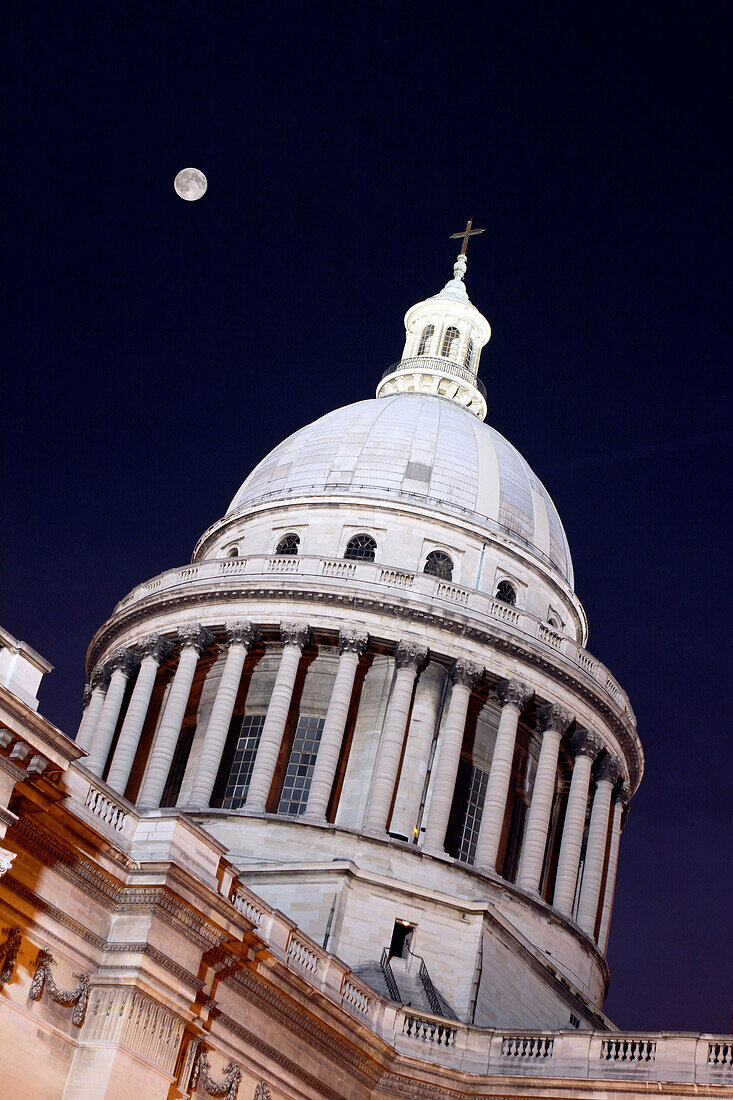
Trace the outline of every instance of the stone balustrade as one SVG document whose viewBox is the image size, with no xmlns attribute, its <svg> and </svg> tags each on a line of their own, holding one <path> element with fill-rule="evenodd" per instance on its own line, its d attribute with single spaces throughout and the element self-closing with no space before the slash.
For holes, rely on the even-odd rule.
<svg viewBox="0 0 733 1100">
<path fill-rule="evenodd" d="M 424 596 L 436 606 L 454 610 L 458 606 L 493 628 L 499 623 L 561 656 L 592 680 L 607 695 L 614 706 L 631 722 L 636 721 L 627 695 L 604 665 L 585 650 L 572 638 L 560 633 L 532 614 L 494 599 L 490 594 L 424 574 L 385 566 L 375 562 L 360 562 L 310 556 L 284 557 L 255 555 L 233 559 L 212 559 L 193 565 L 169 570 L 135 588 L 116 605 L 115 613 L 124 612 L 148 598 L 184 585 L 211 586 L 216 590 L 242 579 L 251 581 L 263 576 L 271 586 L 273 573 L 287 574 L 291 583 L 301 583 L 310 578 L 318 578 L 321 589 L 328 590 L 328 580 L 352 582 L 356 585 L 388 591 L 409 589 Z"/>
</svg>

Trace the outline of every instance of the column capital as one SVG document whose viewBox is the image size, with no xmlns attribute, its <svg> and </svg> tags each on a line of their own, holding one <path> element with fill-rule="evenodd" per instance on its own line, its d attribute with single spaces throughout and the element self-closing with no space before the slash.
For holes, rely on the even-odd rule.
<svg viewBox="0 0 733 1100">
<path fill-rule="evenodd" d="M 82 707 L 82 711 L 85 711 L 91 699 L 92 693 L 92 687 L 90 683 L 86 683 L 83 690 Z"/>
<path fill-rule="evenodd" d="M 601 759 L 596 771 L 596 782 L 604 781 L 609 783 L 614 786 L 622 774 L 622 766 L 616 757 L 609 754 Z"/>
<path fill-rule="evenodd" d="M 308 624 L 292 622 L 281 622 L 280 627 L 280 631 L 283 642 L 285 646 L 296 646 L 302 650 L 309 642 L 311 638 L 311 632 Z"/>
<path fill-rule="evenodd" d="M 395 649 L 394 658 L 397 669 L 410 668 L 416 673 L 420 672 L 427 663 L 429 654 L 428 649 L 413 642 L 409 642 L 399 641 Z"/>
<path fill-rule="evenodd" d="M 172 641 L 157 635 L 147 635 L 140 643 L 138 650 L 141 659 L 152 657 L 158 665 L 168 656 L 173 647 Z"/>
<path fill-rule="evenodd" d="M 511 706 L 520 711 L 526 706 L 533 694 L 533 689 L 520 681 L 511 679 L 502 681 L 495 688 L 496 694 L 503 707 Z"/>
<path fill-rule="evenodd" d="M 111 673 L 111 669 L 107 663 L 103 665 L 98 665 L 94 670 L 90 678 L 90 684 L 93 690 L 99 688 L 106 690 L 109 684 Z"/>
<path fill-rule="evenodd" d="M 206 648 L 212 641 L 212 635 L 199 624 L 179 629 L 178 636 L 182 651 L 186 648 L 194 648 L 200 657 Z"/>
<path fill-rule="evenodd" d="M 255 645 L 259 637 L 259 632 L 251 622 L 247 621 L 225 622 L 225 629 L 227 637 L 227 645 L 239 645 L 249 650 Z"/>
<path fill-rule="evenodd" d="M 573 757 L 585 756 L 590 757 L 591 761 L 595 760 L 601 751 L 603 746 L 600 738 L 598 735 L 584 727 L 577 726 L 570 738 L 570 745 Z"/>
<path fill-rule="evenodd" d="M 552 703 L 542 703 L 537 708 L 538 721 L 540 728 L 543 733 L 549 730 L 552 730 L 563 734 L 573 720 L 573 716 L 570 711 L 560 704 Z"/>
<path fill-rule="evenodd" d="M 369 644 L 369 634 L 365 632 L 359 631 L 352 629 L 343 629 L 339 631 L 338 646 L 339 654 L 341 655 L 346 652 L 352 652 L 357 653 L 359 657 L 363 656 Z"/>
<path fill-rule="evenodd" d="M 482 666 L 465 659 L 457 659 L 453 664 L 449 673 L 450 679 L 452 684 L 459 684 L 472 690 L 478 680 L 483 672 Z"/>
<path fill-rule="evenodd" d="M 125 675 L 129 675 L 139 662 L 139 656 L 134 652 L 125 648 L 115 651 L 108 660 L 107 665 L 112 673 L 118 670 L 124 671 Z"/>
<path fill-rule="evenodd" d="M 613 796 L 613 802 L 620 802 L 624 809 L 628 809 L 631 795 L 628 783 L 624 782 L 615 789 Z"/>
</svg>

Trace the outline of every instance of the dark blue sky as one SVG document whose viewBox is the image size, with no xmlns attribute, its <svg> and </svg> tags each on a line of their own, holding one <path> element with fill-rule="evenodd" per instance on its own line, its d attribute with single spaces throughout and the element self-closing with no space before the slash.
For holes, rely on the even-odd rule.
<svg viewBox="0 0 733 1100">
<path fill-rule="evenodd" d="M 16 4 L 4 50 L 6 126 L 4 192 L 7 321 L 3 355 L 3 511 L 1 623 L 56 664 L 41 693 L 42 711 L 72 735 L 78 722 L 86 644 L 116 602 L 137 582 L 188 559 L 198 534 L 221 515 L 250 468 L 284 436 L 333 407 L 371 396 L 381 371 L 401 354 L 404 309 L 440 288 L 450 274 L 455 248 L 447 237 L 471 216 L 488 231 L 471 247 L 467 288 L 494 330 L 480 370 L 489 394 L 489 420 L 518 447 L 550 490 L 566 526 L 590 629 L 590 647 L 629 691 L 647 756 L 647 772 L 624 833 L 609 959 L 613 978 L 606 1010 L 624 1028 L 728 1031 L 733 1010 L 730 659 L 730 415 L 729 235 L 731 6 L 725 4 L 543 5 L 281 4 Z M 173 194 L 173 175 L 188 164 L 204 170 L 210 187 L 203 201 L 185 204 Z"/>
</svg>

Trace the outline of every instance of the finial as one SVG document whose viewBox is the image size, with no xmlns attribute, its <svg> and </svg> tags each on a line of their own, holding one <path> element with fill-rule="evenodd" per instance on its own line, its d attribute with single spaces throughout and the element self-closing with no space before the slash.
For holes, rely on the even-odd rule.
<svg viewBox="0 0 733 1100">
<path fill-rule="evenodd" d="M 465 230 L 451 235 L 451 239 L 462 239 L 462 245 L 461 250 L 454 265 L 453 274 L 454 279 L 459 280 L 463 280 L 466 272 L 467 264 L 467 251 L 468 241 L 471 236 L 482 234 L 485 230 L 483 229 L 472 229 L 472 219 L 469 219 Z"/>
</svg>

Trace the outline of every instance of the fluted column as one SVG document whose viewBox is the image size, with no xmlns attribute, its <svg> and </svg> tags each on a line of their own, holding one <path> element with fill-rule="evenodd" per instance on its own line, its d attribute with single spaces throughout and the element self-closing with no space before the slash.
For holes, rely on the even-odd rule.
<svg viewBox="0 0 733 1100">
<path fill-rule="evenodd" d="M 594 733 L 578 727 L 569 741 L 574 757 L 573 769 L 564 822 L 556 876 L 553 905 L 568 916 L 572 916 L 586 816 L 592 764 L 602 747 L 600 739 Z"/>
<path fill-rule="evenodd" d="M 522 889 L 537 892 L 541 878 L 555 786 L 559 748 L 562 735 L 572 720 L 572 715 L 562 706 L 555 704 L 547 704 L 538 708 L 538 714 L 542 736 L 541 749 L 525 831 L 517 883 Z"/>
<path fill-rule="evenodd" d="M 172 648 L 170 642 L 158 637 L 151 636 L 142 641 L 139 651 L 141 662 L 136 680 L 111 763 L 107 779 L 108 784 L 120 794 L 124 794 L 135 757 L 152 695 L 159 665 Z"/>
<path fill-rule="evenodd" d="M 324 822 L 333 784 L 346 725 L 359 660 L 367 650 L 369 634 L 353 630 L 341 630 L 339 634 L 339 663 L 325 719 L 311 780 L 306 809 L 301 820 Z"/>
<path fill-rule="evenodd" d="M 621 766 L 615 758 L 606 755 L 601 761 L 596 773 L 596 786 L 591 813 L 577 918 L 577 924 L 593 939 L 598 910 L 608 832 L 612 792 L 621 772 Z"/>
<path fill-rule="evenodd" d="M 503 830 L 519 719 L 522 710 L 533 694 L 532 689 L 519 681 L 509 680 L 499 685 L 497 692 L 502 706 L 486 790 L 475 859 L 476 869 L 483 871 L 495 871 L 496 863 Z"/>
<path fill-rule="evenodd" d="M 206 730 L 190 792 L 186 801 L 190 808 L 209 806 L 231 722 L 247 653 L 257 639 L 257 632 L 251 623 L 233 623 L 226 626 L 227 638 L 227 656 Z"/>
<path fill-rule="evenodd" d="M 310 637 L 310 629 L 306 624 L 282 623 L 281 630 L 284 646 L 253 767 L 245 808 L 257 812 L 265 812 L 268 798 L 284 734 L 302 651 Z"/>
<path fill-rule="evenodd" d="M 142 809 L 157 808 L 160 804 L 185 714 L 196 669 L 200 655 L 212 639 L 210 634 L 201 627 L 194 627 L 180 631 L 181 649 L 177 668 L 172 681 L 161 722 L 157 731 L 137 804 Z"/>
<path fill-rule="evenodd" d="M 465 731 L 466 719 L 471 692 L 482 672 L 481 666 L 462 659 L 456 661 L 450 671 L 452 690 L 446 718 L 438 744 L 424 842 L 424 850 L 443 854 L 446 832 L 454 795 L 457 775 Z"/>
<path fill-rule="evenodd" d="M 95 670 L 91 678 L 89 694 L 77 735 L 76 743 L 88 753 L 101 712 L 110 681 L 110 669 L 105 666 Z"/>
<path fill-rule="evenodd" d="M 97 776 L 102 775 L 109 753 L 129 677 L 135 666 L 135 660 L 133 654 L 127 650 L 122 650 L 112 656 L 108 663 L 111 675 L 108 689 L 91 742 L 88 759 L 84 765 Z"/>
<path fill-rule="evenodd" d="M 428 649 L 412 642 L 398 642 L 395 651 L 396 674 L 391 697 L 374 766 L 373 777 L 364 826 L 364 830 L 375 835 L 384 835 L 398 771 L 415 680 L 428 658 Z"/>
<path fill-rule="evenodd" d="M 614 896 L 618 863 L 620 840 L 626 808 L 628 804 L 629 794 L 629 789 L 625 784 L 615 792 L 614 796 L 610 846 L 605 888 L 602 905 L 598 939 L 598 945 L 604 956 L 607 950 Z"/>
</svg>

